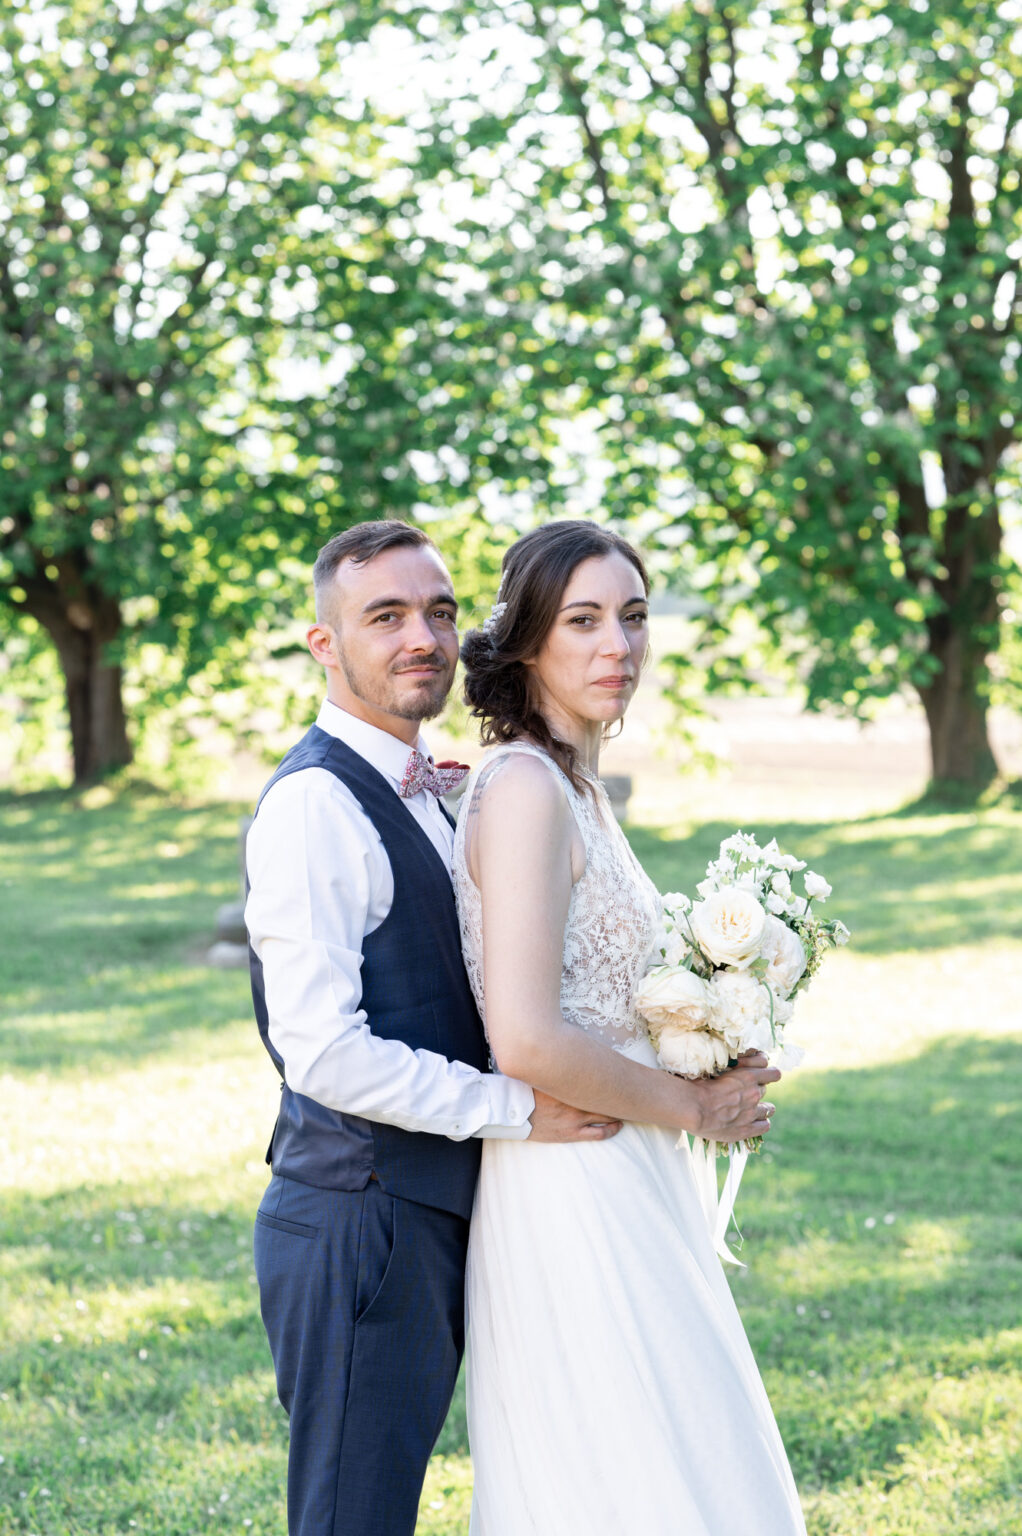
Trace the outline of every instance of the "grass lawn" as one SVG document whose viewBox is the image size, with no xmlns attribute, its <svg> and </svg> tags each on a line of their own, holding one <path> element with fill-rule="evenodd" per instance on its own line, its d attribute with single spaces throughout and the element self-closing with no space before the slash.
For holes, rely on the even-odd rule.
<svg viewBox="0 0 1022 1536">
<path fill-rule="evenodd" d="M 286 1434 L 258 1312 L 249 1246 L 277 1087 L 253 1030 L 245 975 L 210 971 L 201 963 L 217 904 L 235 894 L 237 807 L 99 794 L 0 796 L 0 1533 L 172 1536 L 223 1530 L 282 1536 Z M 732 1280 L 792 1458 L 812 1536 L 1008 1536 L 1022 1525 L 1022 813 L 941 814 L 919 809 L 839 823 L 814 820 L 810 803 L 782 825 L 751 828 L 810 858 L 835 884 L 834 908 L 856 935 L 813 986 L 796 1033 L 812 1050 L 807 1065 L 783 1083 L 769 1151 L 751 1164 L 738 1208 L 749 1268 Z M 634 830 L 635 847 L 662 889 L 690 888 L 739 809 L 721 784 L 717 821 Z M 465 1536 L 471 1480 L 460 1397 L 434 1458 L 418 1529 L 429 1536 Z"/>
</svg>

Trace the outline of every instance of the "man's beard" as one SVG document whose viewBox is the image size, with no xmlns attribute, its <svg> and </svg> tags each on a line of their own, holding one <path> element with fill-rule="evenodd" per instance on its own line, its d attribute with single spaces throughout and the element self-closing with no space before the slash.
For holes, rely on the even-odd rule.
<svg viewBox="0 0 1022 1536">
<path fill-rule="evenodd" d="M 453 670 L 441 654 L 435 653 L 418 661 L 417 665 L 437 666 L 438 670 L 431 678 L 418 679 L 414 692 L 406 693 L 391 683 L 396 673 L 389 672 L 383 680 L 362 674 L 338 643 L 337 653 L 346 681 L 353 694 L 364 703 L 399 718 L 414 721 L 430 720 L 440 714 L 445 705 L 453 677 Z"/>
</svg>

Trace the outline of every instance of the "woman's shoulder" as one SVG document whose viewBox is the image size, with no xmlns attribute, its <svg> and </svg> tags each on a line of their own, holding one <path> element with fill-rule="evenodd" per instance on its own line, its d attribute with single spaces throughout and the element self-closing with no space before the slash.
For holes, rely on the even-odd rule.
<svg viewBox="0 0 1022 1536">
<path fill-rule="evenodd" d="M 565 793 L 568 782 L 561 769 L 543 749 L 531 742 L 517 740 L 490 748 L 475 771 L 472 787 L 473 806 L 478 809 L 484 799 L 492 803 L 498 802 L 509 810 L 514 803 L 527 802 L 530 807 L 547 807 L 552 811 L 568 808 Z"/>
</svg>

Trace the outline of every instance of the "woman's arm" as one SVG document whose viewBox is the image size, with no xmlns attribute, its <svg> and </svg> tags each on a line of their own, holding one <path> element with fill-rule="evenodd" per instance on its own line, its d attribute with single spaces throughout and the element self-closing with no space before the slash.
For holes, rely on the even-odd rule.
<svg viewBox="0 0 1022 1536">
<path fill-rule="evenodd" d="M 564 1021 L 559 1010 L 564 933 L 572 887 L 573 848 L 577 864 L 578 831 L 563 792 L 545 764 L 524 755 L 509 762 L 476 789 L 470 809 L 469 864 L 481 891 L 487 1028 L 492 1049 L 500 1069 L 561 1100 L 617 1119 L 664 1125 L 725 1142 L 766 1134 L 770 1122 L 760 1099 L 762 1086 L 781 1077 L 758 1056 L 716 1078 L 691 1082 L 634 1062 Z"/>
</svg>

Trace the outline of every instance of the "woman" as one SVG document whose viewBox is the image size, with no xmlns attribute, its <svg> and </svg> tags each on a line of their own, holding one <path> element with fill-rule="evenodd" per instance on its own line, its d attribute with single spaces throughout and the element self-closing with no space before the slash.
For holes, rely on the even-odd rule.
<svg viewBox="0 0 1022 1536">
<path fill-rule="evenodd" d="M 658 930 L 660 900 L 616 824 L 597 776 L 601 740 L 627 709 L 648 647 L 647 577 L 639 555 L 620 537 L 586 523 L 562 521 L 528 534 L 508 551 L 493 617 L 465 640 L 466 695 L 493 750 L 470 780 L 456 838 L 454 869 L 466 962 L 497 1068 L 557 1097 L 626 1122 L 618 1135 L 597 1144 L 533 1146 L 514 1141 L 487 1141 L 471 1231 L 467 1292 L 469 1324 L 469 1434 L 476 1476 L 471 1536 L 797 1536 L 805 1530 L 783 1446 L 700 1206 L 687 1152 L 675 1148 L 679 1128 L 731 1141 L 766 1132 L 773 1106 L 760 1103 L 764 1086 L 780 1075 L 755 1056 L 715 1080 L 690 1083 L 661 1072 L 632 999 Z"/>
</svg>

